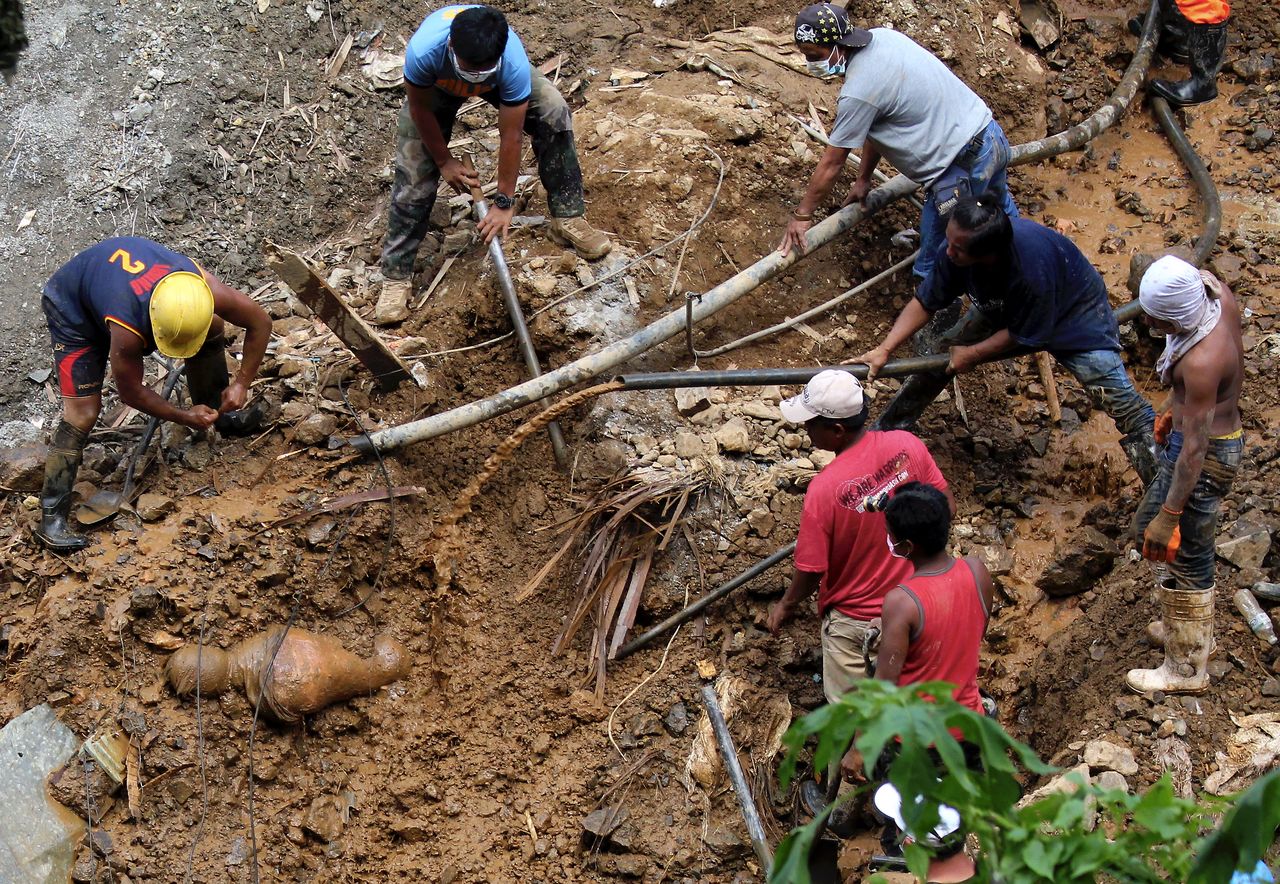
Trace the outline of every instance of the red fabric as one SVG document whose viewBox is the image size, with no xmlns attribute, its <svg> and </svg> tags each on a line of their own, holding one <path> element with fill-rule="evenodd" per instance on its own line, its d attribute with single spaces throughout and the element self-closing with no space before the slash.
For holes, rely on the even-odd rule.
<svg viewBox="0 0 1280 884">
<path fill-rule="evenodd" d="M 852 618 L 868 621 L 880 615 L 884 595 L 912 572 L 909 561 L 891 556 L 886 543 L 887 531 L 883 513 L 866 513 L 863 500 L 871 494 L 892 489 L 909 481 L 921 481 L 946 491 L 947 483 L 922 441 L 906 431 L 869 431 L 853 446 L 841 453 L 811 481 L 805 498 L 794 558 L 795 567 L 800 571 L 824 574 L 817 599 L 820 615 L 833 607 Z"/>
<path fill-rule="evenodd" d="M 913 576 L 901 585 L 918 601 L 923 620 L 923 627 L 911 642 L 897 684 L 902 686 L 940 680 L 958 685 L 953 698 L 959 703 L 979 713 L 984 711 L 977 684 L 980 645 L 988 618 L 972 570 L 963 559 L 956 559 L 944 574 L 928 576 Z"/>
<path fill-rule="evenodd" d="M 67 353 L 58 362 L 59 389 L 62 396 L 67 397 L 76 397 L 80 396 L 73 373 L 76 361 L 92 348 L 87 346 Z"/>
<path fill-rule="evenodd" d="M 1177 9 L 1191 22 L 1197 24 L 1218 24 L 1228 19 L 1230 15 L 1230 4 L 1225 0 L 1176 0 Z"/>
</svg>

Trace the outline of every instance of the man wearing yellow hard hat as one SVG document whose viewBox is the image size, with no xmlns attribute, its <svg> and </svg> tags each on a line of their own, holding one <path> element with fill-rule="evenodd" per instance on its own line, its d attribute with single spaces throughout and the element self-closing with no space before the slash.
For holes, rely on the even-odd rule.
<svg viewBox="0 0 1280 884">
<path fill-rule="evenodd" d="M 42 304 L 51 335 L 55 370 L 64 412 L 50 445 L 41 500 L 42 518 L 36 537 L 50 549 L 66 553 L 84 548 L 89 541 L 68 528 L 71 494 L 88 436 L 100 413 L 106 366 L 109 359 L 119 399 L 141 412 L 203 431 L 214 425 L 222 432 L 245 432 L 260 420 L 260 413 L 242 410 L 271 336 L 271 317 L 249 297 L 225 284 L 190 259 L 143 237 L 116 237 L 90 247 L 63 265 L 45 285 Z M 153 350 L 184 361 L 192 408 L 177 408 L 144 384 L 143 357 Z M 223 319 L 246 329 L 241 365 L 234 380 L 228 375 Z"/>
</svg>

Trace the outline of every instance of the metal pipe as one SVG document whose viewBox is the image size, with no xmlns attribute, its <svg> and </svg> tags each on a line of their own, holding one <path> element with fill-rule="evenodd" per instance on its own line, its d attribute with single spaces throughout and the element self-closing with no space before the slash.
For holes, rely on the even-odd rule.
<svg viewBox="0 0 1280 884">
<path fill-rule="evenodd" d="M 773 864 L 773 856 L 762 823 L 740 764 L 737 753 L 713 685 L 705 684 L 702 688 L 702 696 L 723 761 L 731 782 L 746 824 L 753 848 L 764 869 L 766 879 L 770 876 Z"/>
<path fill-rule="evenodd" d="M 622 382 L 624 390 L 652 390 L 696 387 L 761 386 L 807 383 L 817 373 L 829 369 L 845 371 L 864 380 L 869 369 L 863 363 L 849 365 L 782 367 L 712 371 L 684 371 L 641 373 L 617 376 L 614 380 Z M 904 377 L 915 374 L 944 371 L 949 361 L 949 353 L 891 361 L 882 368 L 877 377 Z"/>
<path fill-rule="evenodd" d="M 510 319 L 512 323 L 516 339 L 530 377 L 537 378 L 543 373 L 515 288 L 499 237 L 495 234 L 488 244 L 488 250 Z M 552 421 L 547 427 L 554 456 L 558 466 L 563 470 L 567 468 L 569 461 L 566 443 L 558 422 Z M 486 201 L 482 197 L 473 199 L 473 210 L 477 223 L 484 218 L 488 210 Z"/>
<path fill-rule="evenodd" d="M 1143 31 L 1133 57 L 1120 82 L 1107 101 L 1087 119 L 1064 131 L 1033 142 L 1015 146 L 1011 149 L 1010 166 L 1033 162 L 1080 148 L 1110 127 L 1123 115 L 1135 96 L 1149 66 L 1156 47 L 1159 18 L 1159 0 L 1153 0 L 1144 23 Z"/>
<path fill-rule="evenodd" d="M 1198 267 L 1207 260 L 1214 247 L 1221 228 L 1222 218 L 1221 204 L 1218 192 L 1207 167 L 1190 142 L 1183 129 L 1179 126 L 1167 101 L 1160 96 L 1152 95 L 1150 101 L 1152 111 L 1175 151 L 1186 167 L 1204 202 L 1202 233 L 1197 239 L 1192 262 Z"/>
<path fill-rule="evenodd" d="M 386 451 L 468 427 L 537 401 L 596 377 L 681 333 L 685 326 L 685 309 L 682 305 L 629 337 L 613 343 L 594 353 L 492 396 L 405 424 L 347 440 L 347 444 L 363 452 L 370 452 L 375 448 Z M 803 257 L 795 251 L 785 257 L 775 251 L 705 293 L 692 310 L 695 322 L 712 315 L 791 267 Z M 855 204 L 838 211 L 810 229 L 806 235 L 806 255 L 827 244 L 859 222 L 864 214 L 861 205 Z M 881 189 L 890 202 L 916 190 L 916 184 L 899 174 Z"/>
<path fill-rule="evenodd" d="M 643 648 L 654 640 L 691 619 L 714 603 L 728 594 L 791 556 L 797 544 L 792 542 L 749 568 L 736 577 L 717 588 L 620 648 L 614 655 L 614 659 L 622 659 Z"/>
</svg>

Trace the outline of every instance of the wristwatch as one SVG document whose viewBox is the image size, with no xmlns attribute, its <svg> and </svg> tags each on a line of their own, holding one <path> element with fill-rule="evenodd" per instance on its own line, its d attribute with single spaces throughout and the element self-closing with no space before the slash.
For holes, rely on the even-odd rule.
<svg viewBox="0 0 1280 884">
<path fill-rule="evenodd" d="M 511 209 L 514 204 L 514 198 L 499 192 L 494 195 L 493 202 L 496 208 L 503 210 Z"/>
</svg>

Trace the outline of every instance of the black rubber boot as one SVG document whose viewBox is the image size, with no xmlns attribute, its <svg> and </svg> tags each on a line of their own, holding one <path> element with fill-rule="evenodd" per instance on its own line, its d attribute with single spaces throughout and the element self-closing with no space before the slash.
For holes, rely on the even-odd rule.
<svg viewBox="0 0 1280 884">
<path fill-rule="evenodd" d="M 916 334 L 914 341 L 916 356 L 926 356 L 945 352 L 953 345 L 966 345 L 981 341 L 995 332 L 996 326 L 976 308 L 971 308 L 961 316 L 962 304 L 958 301 L 934 314 L 929 323 Z M 950 382 L 951 377 L 944 373 L 919 373 L 907 378 L 875 424 L 875 430 L 913 430 L 920 416 L 929 405 L 933 403 Z"/>
<path fill-rule="evenodd" d="M 1187 30 L 1190 24 L 1184 16 L 1171 4 L 1162 4 L 1160 30 L 1157 51 L 1166 58 L 1179 64 L 1187 64 L 1189 60 L 1187 45 Z M 1137 16 L 1129 20 L 1128 27 L 1131 34 L 1141 37 L 1145 16 Z"/>
<path fill-rule="evenodd" d="M 40 526 L 35 533 L 36 538 L 50 550 L 61 553 L 76 552 L 88 546 L 89 539 L 71 531 L 69 525 L 72 491 L 89 434 L 62 420 L 55 431 L 46 461 L 46 473 L 41 498 L 42 517 Z"/>
<path fill-rule="evenodd" d="M 1164 98 L 1175 107 L 1191 106 L 1213 100 L 1218 94 L 1216 80 L 1224 61 L 1227 38 L 1227 22 L 1210 25 L 1191 24 L 1188 39 L 1190 78 L 1180 82 L 1159 79 L 1152 82 L 1149 87 L 1151 92 Z"/>
<path fill-rule="evenodd" d="M 186 360 L 186 373 L 188 388 L 193 404 L 203 405 L 219 411 L 223 392 L 230 382 L 225 353 L 225 338 L 220 336 L 208 338 L 197 353 Z M 232 436 L 249 434 L 257 430 L 262 420 L 262 411 L 257 406 L 220 415 L 215 424 L 216 429 L 222 434 Z"/>
</svg>

